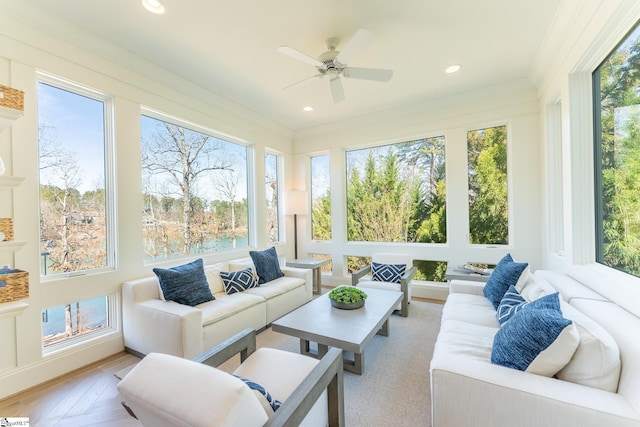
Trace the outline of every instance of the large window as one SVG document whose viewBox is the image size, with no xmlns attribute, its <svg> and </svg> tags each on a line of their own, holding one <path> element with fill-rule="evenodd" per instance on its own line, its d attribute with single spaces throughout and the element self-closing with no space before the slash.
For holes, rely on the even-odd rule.
<svg viewBox="0 0 640 427">
<path fill-rule="evenodd" d="M 347 180 L 347 232 L 349 241 L 442 243 L 446 243 L 446 196 L 445 173 L 445 138 L 441 136 L 384 146 L 351 151 L 346 152 Z"/>
<path fill-rule="evenodd" d="M 42 313 L 42 325 L 43 347 L 49 347 L 55 344 L 88 334 L 98 332 L 108 327 L 109 325 L 108 297 L 99 297 L 93 299 L 76 302 L 72 304 L 62 305 L 45 309 Z"/>
<path fill-rule="evenodd" d="M 637 26 L 605 60 L 596 70 L 593 75 L 594 96 L 595 158 L 596 252 L 596 260 L 602 264 L 640 276 L 640 30 Z"/>
<path fill-rule="evenodd" d="M 109 98 L 85 88 L 43 77 L 38 84 L 38 124 L 40 199 L 40 230 L 41 274 L 48 276 L 84 272 L 113 266 L 114 258 L 112 251 L 110 219 L 112 215 L 108 202 L 112 190 L 109 184 L 111 175 L 107 173 L 110 158 L 107 154 L 111 145 L 109 127 L 111 111 Z"/>
<path fill-rule="evenodd" d="M 317 240 L 331 240 L 331 206 L 330 183 L 330 168 L 329 155 L 321 155 L 311 157 L 311 190 L 312 212 L 312 239 Z"/>
<path fill-rule="evenodd" d="M 507 126 L 499 126 L 483 129 L 467 131 L 468 173 L 469 211 L 469 240 L 471 244 L 504 245 L 509 244 L 508 223 L 507 152 Z"/>
<path fill-rule="evenodd" d="M 213 136 L 212 132 L 197 130 L 150 116 L 141 115 L 144 248 L 146 261 L 176 257 L 191 254 L 198 254 L 248 246 L 247 166 L 248 150 L 246 146 Z"/>
<path fill-rule="evenodd" d="M 280 192 L 279 177 L 278 156 L 270 153 L 265 153 L 265 183 L 266 205 L 266 223 L 267 243 L 271 244 L 279 242 L 279 196 Z"/>
</svg>

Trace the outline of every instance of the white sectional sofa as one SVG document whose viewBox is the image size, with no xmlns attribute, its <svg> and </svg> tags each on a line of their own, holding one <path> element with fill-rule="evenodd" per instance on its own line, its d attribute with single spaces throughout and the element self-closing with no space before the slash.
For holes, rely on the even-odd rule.
<svg viewBox="0 0 640 427">
<path fill-rule="evenodd" d="M 254 265 L 250 257 L 204 266 L 206 277 L 215 300 L 192 306 L 163 300 L 157 276 L 152 276 L 125 282 L 122 287 L 124 345 L 127 350 L 140 355 L 145 355 L 152 352 L 163 353 L 191 359 L 247 328 L 251 328 L 257 331 L 269 325 L 274 320 L 308 302 L 312 299 L 312 270 L 285 267 L 281 268 L 284 276 L 251 289 L 227 295 L 219 275 L 221 271 L 238 271 Z"/>
<path fill-rule="evenodd" d="M 594 290 L 606 285 L 606 278 L 595 273 L 592 268 L 581 266 L 565 274 L 551 271 L 539 271 L 530 275 L 521 294 L 529 301 L 559 291 L 563 316 L 572 318 L 580 331 L 580 344 L 571 359 L 573 374 L 581 378 L 580 383 L 559 378 L 562 371 L 552 377 L 547 377 L 490 363 L 493 341 L 500 327 L 496 319 L 496 309 L 483 294 L 483 283 L 451 281 L 450 293 L 444 307 L 441 325 L 430 367 L 431 375 L 433 427 L 499 426 L 554 426 L 563 427 L 640 426 L 640 334 L 639 301 L 621 297 L 615 303 Z M 582 334 L 586 330 L 600 331 L 597 339 L 588 334 Z M 573 311 L 573 316 L 564 315 Z"/>
</svg>

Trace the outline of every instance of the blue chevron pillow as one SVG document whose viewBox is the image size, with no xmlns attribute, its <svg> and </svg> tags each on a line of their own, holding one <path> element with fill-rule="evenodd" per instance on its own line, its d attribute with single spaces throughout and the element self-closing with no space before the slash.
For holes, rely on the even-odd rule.
<svg viewBox="0 0 640 427">
<path fill-rule="evenodd" d="M 400 283 L 401 279 L 405 272 L 406 268 L 406 264 L 384 264 L 372 262 L 372 280 L 377 281 L 389 282 L 394 283 Z"/>
<path fill-rule="evenodd" d="M 547 295 L 530 302 L 528 302 L 519 294 L 514 286 L 510 286 L 509 290 L 505 294 L 497 310 L 496 316 L 501 326 L 503 325 L 517 313 L 524 309 L 528 310 L 533 309 L 550 309 L 560 311 L 559 293 L 557 292 Z"/>
<path fill-rule="evenodd" d="M 220 276 L 223 282 L 226 294 L 230 295 L 237 292 L 241 292 L 245 290 L 259 286 L 250 267 L 245 269 L 233 272 L 220 272 Z"/>
</svg>

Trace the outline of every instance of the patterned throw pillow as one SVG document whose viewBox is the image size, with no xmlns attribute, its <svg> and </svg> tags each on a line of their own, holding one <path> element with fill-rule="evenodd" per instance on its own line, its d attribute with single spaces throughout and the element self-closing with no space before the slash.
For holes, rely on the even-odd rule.
<svg viewBox="0 0 640 427">
<path fill-rule="evenodd" d="M 561 311 L 546 308 L 542 309 L 523 309 L 515 315 L 499 329 L 494 338 L 491 356 L 491 363 L 549 377 L 554 375 L 569 363 L 578 346 L 580 338 L 575 324 L 570 320 L 563 318 Z"/>
<path fill-rule="evenodd" d="M 274 413 L 283 403 L 274 398 L 268 393 L 264 387 L 250 380 L 234 374 L 235 377 L 243 381 L 248 387 L 256 392 L 256 394 L 260 396 L 261 400 L 265 400 L 273 411 Z"/>
<path fill-rule="evenodd" d="M 258 277 L 258 283 L 263 284 L 284 276 L 284 274 L 281 270 L 275 246 L 268 249 L 263 251 L 250 251 L 249 253 L 253 261 Z"/>
<path fill-rule="evenodd" d="M 193 306 L 215 299 L 210 290 L 205 274 L 202 259 L 199 259 L 190 263 L 168 269 L 154 268 L 153 272 L 157 275 L 164 299 L 174 301 L 178 303 Z"/>
<path fill-rule="evenodd" d="M 224 284 L 225 292 L 229 295 L 259 286 L 255 279 L 251 268 L 248 268 L 233 272 L 220 272 L 220 276 Z"/>
<path fill-rule="evenodd" d="M 515 286 L 511 286 L 505 294 L 498 308 L 496 315 L 499 322 L 502 326 L 517 313 L 521 310 L 526 309 L 543 309 L 545 308 L 560 311 L 560 301 L 558 292 L 541 297 L 531 302 L 526 301 L 517 291 Z"/>
<path fill-rule="evenodd" d="M 372 262 L 371 268 L 372 272 L 372 280 L 377 281 L 387 282 L 394 283 L 400 283 L 401 279 L 405 272 L 406 268 L 406 264 L 384 264 Z"/>
<path fill-rule="evenodd" d="M 496 310 L 505 294 L 511 285 L 515 286 L 524 270 L 528 265 L 528 263 L 520 263 L 514 262 L 510 254 L 506 254 L 499 262 L 484 286 L 483 292 L 485 296 L 493 305 Z"/>
</svg>

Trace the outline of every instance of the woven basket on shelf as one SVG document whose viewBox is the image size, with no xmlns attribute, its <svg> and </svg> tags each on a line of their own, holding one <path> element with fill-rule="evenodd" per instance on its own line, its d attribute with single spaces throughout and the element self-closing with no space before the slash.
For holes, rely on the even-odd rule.
<svg viewBox="0 0 640 427">
<path fill-rule="evenodd" d="M 13 223 L 13 218 L 0 218 L 0 232 L 4 233 L 5 238 L 4 239 L 5 241 L 9 241 L 14 239 Z"/>
<path fill-rule="evenodd" d="M 12 273 L 4 273 L 0 269 L 0 303 L 10 302 L 24 299 L 29 297 L 29 273 L 21 270 L 8 270 Z"/>
<path fill-rule="evenodd" d="M 7 86 L 0 85 L 0 106 L 1 106 L 21 111 L 24 112 L 24 92 Z"/>
</svg>

